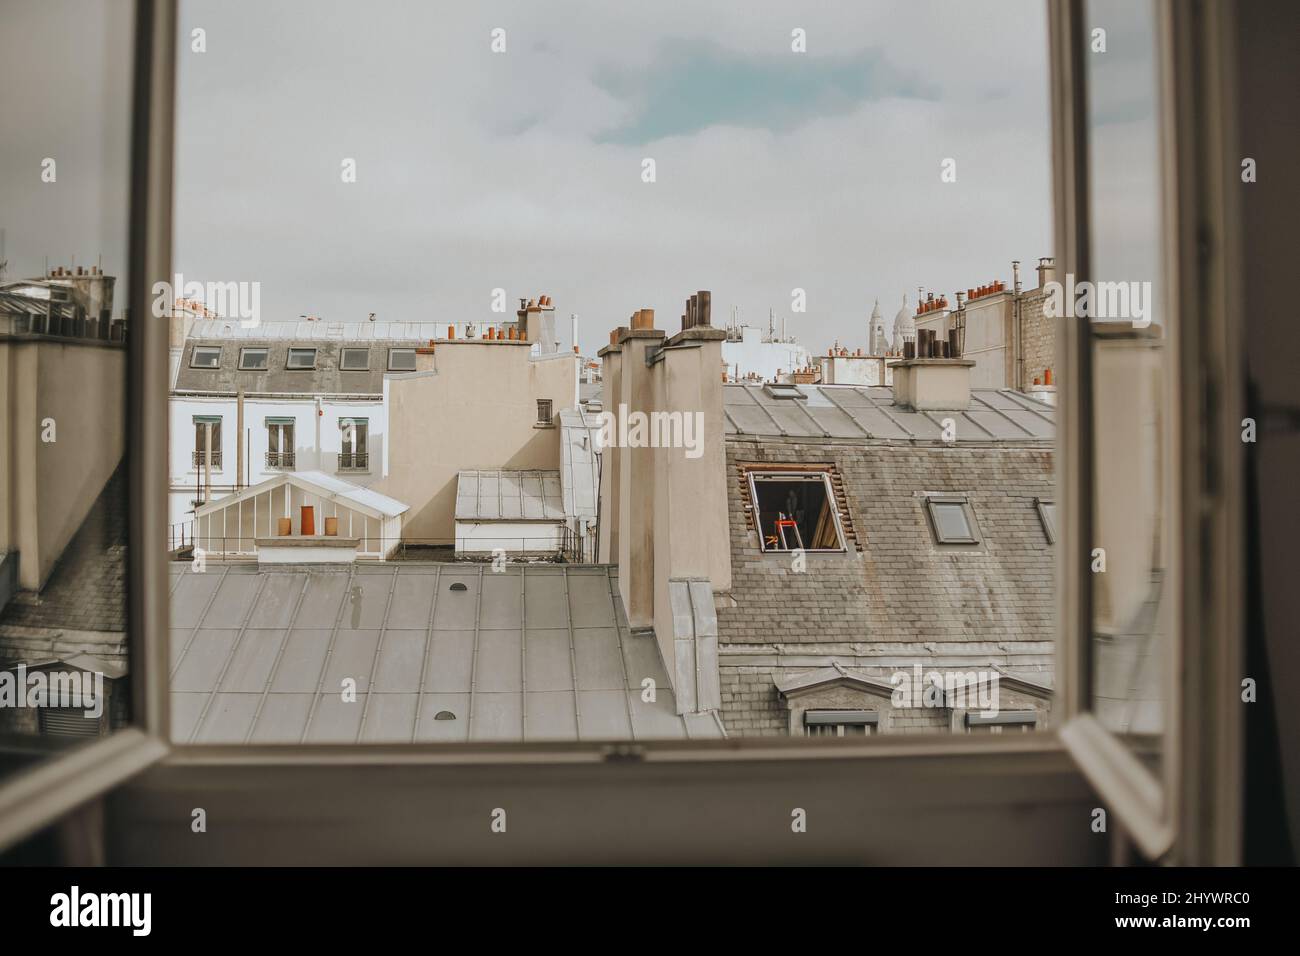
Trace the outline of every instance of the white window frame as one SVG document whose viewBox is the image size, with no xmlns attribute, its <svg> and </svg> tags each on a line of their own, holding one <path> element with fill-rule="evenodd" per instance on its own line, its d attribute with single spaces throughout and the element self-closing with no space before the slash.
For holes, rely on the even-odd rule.
<svg viewBox="0 0 1300 956">
<path fill-rule="evenodd" d="M 370 348 L 366 347 L 353 347 L 342 347 L 339 356 L 339 367 L 340 371 L 369 371 Z M 365 364 L 361 367 L 348 366 L 345 361 L 348 354 L 356 352 L 361 352 L 365 357 Z"/>
<path fill-rule="evenodd" d="M 309 370 L 313 370 L 317 367 L 318 349 L 314 347 L 291 346 L 287 349 L 286 358 L 286 369 L 296 371 Z M 311 352 L 311 365 L 297 365 L 293 364 L 293 357 L 295 352 L 307 352 Z"/>
<path fill-rule="evenodd" d="M 269 369 L 270 348 L 263 346 L 250 346 L 240 348 L 238 370 L 265 371 Z M 254 352 L 263 354 L 264 361 L 262 365 L 250 365 L 246 364 L 246 358 L 248 354 Z"/>
<path fill-rule="evenodd" d="M 388 349 L 387 356 L 387 371 L 402 372 L 416 371 L 416 349 L 413 347 L 396 347 Z M 411 364 L 410 368 L 403 368 L 395 367 L 393 363 L 394 357 L 396 353 L 409 354 L 411 359 Z"/>
<path fill-rule="evenodd" d="M 1041 498 L 1035 498 L 1035 506 L 1048 543 L 1054 545 L 1057 539 L 1056 524 L 1056 506 L 1055 501 Z"/>
<path fill-rule="evenodd" d="M 1240 862 L 1243 718 L 1236 682 L 1222 677 L 1242 670 L 1242 458 L 1236 401 L 1244 394 L 1240 374 L 1239 289 L 1231 258 L 1237 246 L 1235 181 L 1240 157 L 1227 154 L 1230 87 L 1232 8 L 1155 0 L 1159 56 L 1164 309 L 1178 320 L 1166 324 L 1169 360 L 1164 401 L 1170 454 L 1163 492 L 1169 523 L 1168 599 L 1163 602 L 1165 715 L 1160 771 L 1154 774 L 1091 713 L 1090 663 L 1092 547 L 1091 340 L 1088 323 L 1057 318 L 1058 386 L 1057 515 L 1062 546 L 1055 549 L 1058 572 L 1057 686 L 1052 718 L 1068 750 L 1139 850 L 1148 858 L 1222 865 Z M 1083 0 L 1049 2 L 1057 275 L 1090 279 L 1086 62 L 1090 29 Z M 1219 404 L 1200 401 L 1206 393 L 1232 398 Z M 1213 446 L 1217 452 L 1204 461 L 1199 450 Z"/>
<path fill-rule="evenodd" d="M 822 549 L 805 547 L 803 552 L 811 554 L 841 554 L 847 552 L 847 542 L 839 512 L 839 505 L 831 481 L 829 468 L 812 468 L 808 470 L 770 470 L 759 468 L 749 468 L 746 473 L 754 526 L 761 553 L 787 555 L 793 553 L 794 549 L 768 548 L 765 543 L 756 482 L 779 481 L 801 481 L 814 482 L 820 477 L 833 520 L 839 547 Z"/>
<path fill-rule="evenodd" d="M 977 547 L 983 544 L 982 531 L 977 521 L 968 496 L 963 494 L 929 493 L 924 496 L 924 507 L 933 542 L 940 547 L 966 548 Z M 959 539 L 945 539 L 940 530 L 938 518 L 934 509 L 934 505 L 953 506 L 960 506 L 970 533 L 970 537 Z"/>
<path fill-rule="evenodd" d="M 1183 863 L 1233 863 L 1240 857 L 1241 718 L 1235 683 L 1215 676 L 1240 672 L 1241 553 L 1239 443 L 1231 413 L 1192 400 L 1210 376 L 1219 395 L 1237 395 L 1240 344 L 1229 318 L 1240 298 L 1222 242 L 1201 243 L 1197 227 L 1231 231 L 1230 158 L 1215 154 L 1205 130 L 1225 116 L 1224 38 L 1232 36 L 1231 7 L 1160 2 L 1161 42 L 1167 51 L 1164 82 L 1181 93 L 1166 119 L 1173 150 L 1169 236 L 1174 236 L 1172 312 L 1199 332 L 1171 339 L 1177 354 L 1174 478 L 1179 483 L 1171 587 L 1177 614 L 1171 652 L 1180 682 L 1162 777 L 1154 780 L 1086 708 L 1088 601 L 1085 589 L 1090 452 L 1083 441 L 1087 372 L 1075 329 L 1059 320 L 1058 501 L 1063 547 L 1057 548 L 1059 620 L 1057 686 L 1052 722 L 1066 721 L 1063 731 L 994 737 L 885 735 L 831 745 L 763 738 L 645 742 L 612 752 L 599 742 L 486 746 L 437 744 L 208 747 L 169 743 L 168 573 L 164 549 L 168 404 L 165 324 L 139 323 L 129 349 L 129 490 L 128 605 L 133 725 L 0 783 L 0 849 L 125 785 L 129 791 L 110 805 L 121 854 L 170 853 L 173 860 L 327 859 L 341 820 L 365 828 L 366 858 L 483 860 L 489 828 L 432 824 L 419 794 L 454 795 L 476 814 L 499 803 L 503 778 L 516 805 L 550 807 L 547 822 L 568 860 L 608 860 L 607 837 L 599 826 L 552 825 L 568 806 L 588 814 L 591 786 L 646 816 L 646 826 L 619 833 L 622 841 L 661 855 L 667 838 L 681 860 L 752 851 L 792 844 L 780 825 L 766 848 L 724 832 L 694 808 L 740 777 L 748 797 L 762 787 L 783 807 L 785 781 L 797 776 L 802 791 L 855 808 L 836 822 L 833 845 L 810 840 L 822 859 L 860 860 L 845 847 L 873 844 L 877 859 L 891 858 L 879 848 L 896 834 L 897 808 L 922 791 L 927 805 L 910 812 L 961 813 L 971 826 L 1015 828 L 1008 852 L 1032 853 L 1035 835 L 1050 836 L 1052 863 L 1097 862 L 1098 842 L 1085 823 L 1069 829 L 1093 799 L 1072 763 L 1073 758 L 1144 853 Z M 153 283 L 171 277 L 172 156 L 177 24 L 176 0 L 143 0 L 138 4 L 128 298 L 133 314 L 148 315 Z M 1085 27 L 1080 0 L 1049 0 L 1057 268 L 1087 277 L 1081 60 Z M 193 839 L 186 825 L 196 791 L 219 803 L 227 820 L 249 821 L 218 844 Z M 1228 450 L 1208 471 L 1196 452 L 1208 436 Z M 678 813 L 659 796 L 666 786 L 685 798 Z M 856 810 L 865 793 L 884 814 Z M 968 801 L 966 782 L 984 795 L 978 806 Z M 1015 807 L 1039 808 L 1029 821 Z M 532 860 L 548 845 L 541 833 Z M 148 799 L 130 799 L 138 786 Z"/>
<path fill-rule="evenodd" d="M 190 368 L 212 370 L 220 368 L 221 359 L 223 350 L 223 346 L 201 345 L 194 345 L 191 351 L 191 359 Z M 200 351 L 209 352 L 216 351 L 216 362 L 210 365 L 206 364 L 198 364 L 197 357 Z"/>
</svg>

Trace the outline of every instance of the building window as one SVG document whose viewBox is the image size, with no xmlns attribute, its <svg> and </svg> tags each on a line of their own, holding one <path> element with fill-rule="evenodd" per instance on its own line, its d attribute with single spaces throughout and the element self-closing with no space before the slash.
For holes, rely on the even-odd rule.
<svg viewBox="0 0 1300 956">
<path fill-rule="evenodd" d="M 316 348 L 289 348 L 288 352 L 287 369 L 314 369 L 316 364 Z"/>
<path fill-rule="evenodd" d="M 553 403 L 551 399 L 537 399 L 537 425 L 551 425 L 553 417 Z"/>
<path fill-rule="evenodd" d="M 341 435 L 341 451 L 339 457 L 339 470 L 368 470 L 368 418 L 345 418 L 339 420 Z"/>
<path fill-rule="evenodd" d="M 268 468 L 285 468 L 290 469 L 295 468 L 294 420 L 275 418 L 266 420 L 268 439 L 266 462 Z"/>
<path fill-rule="evenodd" d="M 836 510 L 829 474 L 819 471 L 806 473 L 749 473 L 749 480 L 754 512 L 762 550 L 766 552 L 813 551 L 844 551 L 845 547 Z"/>
<path fill-rule="evenodd" d="M 815 737 L 835 736 L 840 737 L 869 736 L 878 731 L 878 713 L 874 711 L 856 710 L 814 710 L 804 713 L 804 728 L 806 736 Z"/>
<path fill-rule="evenodd" d="M 219 367 L 222 350 L 220 346 L 195 346 L 192 351 L 191 362 L 191 368 L 203 368 L 214 369 Z"/>
<path fill-rule="evenodd" d="M 1037 723 L 1037 714 L 1033 711 L 1004 711 L 992 716 L 983 716 L 977 711 L 971 711 L 965 715 L 965 725 L 968 733 L 988 733 L 992 734 L 1028 732 L 1034 730 Z"/>
<path fill-rule="evenodd" d="M 979 544 L 978 532 L 970 506 L 965 496 L 927 496 L 926 505 L 930 523 L 937 544 Z"/>
<path fill-rule="evenodd" d="M 390 348 L 388 354 L 388 371 L 414 371 L 416 367 L 416 352 L 414 348 Z"/>
<path fill-rule="evenodd" d="M 193 420 L 195 427 L 195 442 L 192 463 L 195 468 L 201 468 L 208 464 L 205 460 L 205 454 L 208 446 L 207 431 L 211 427 L 211 440 L 210 445 L 212 452 L 211 468 L 222 468 L 221 435 L 221 417 L 195 416 Z"/>
<path fill-rule="evenodd" d="M 247 347 L 240 350 L 239 370 L 264 370 L 268 367 L 269 349 L 264 347 Z"/>
<path fill-rule="evenodd" d="M 1049 544 L 1056 544 L 1056 510 L 1054 502 L 1036 499 L 1037 508 L 1042 525 Z"/>
<path fill-rule="evenodd" d="M 369 370 L 369 348 L 348 347 L 342 349 L 340 363 L 341 370 Z"/>
</svg>

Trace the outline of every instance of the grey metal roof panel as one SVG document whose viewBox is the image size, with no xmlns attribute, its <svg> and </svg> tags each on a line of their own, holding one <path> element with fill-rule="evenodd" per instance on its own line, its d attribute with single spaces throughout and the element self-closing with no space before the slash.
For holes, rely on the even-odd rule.
<svg viewBox="0 0 1300 956">
<path fill-rule="evenodd" d="M 172 632 L 174 740 L 198 742 L 396 742 L 416 740 L 547 740 L 583 738 L 618 739 L 698 735 L 717 721 L 688 721 L 678 715 L 654 634 L 632 636 L 617 602 L 614 569 L 601 566 L 515 566 L 496 574 L 486 567 L 413 564 L 359 565 L 347 570 L 232 566 L 196 574 L 186 564 L 173 567 L 174 598 L 178 625 Z M 656 701 L 641 701 L 641 682 L 648 677 L 656 681 Z M 345 700 L 340 692 L 346 678 L 356 682 L 357 700 Z M 209 627 L 211 619 L 233 626 Z"/>
<path fill-rule="evenodd" d="M 964 411 L 926 413 L 900 408 L 893 403 L 892 388 L 880 386 L 798 386 L 802 398 L 778 398 L 762 387 L 736 383 L 724 385 L 724 406 L 727 435 L 737 436 L 788 437 L 806 439 L 921 441 L 943 441 L 942 419 L 955 419 L 957 441 L 1051 441 L 1055 433 L 1052 407 L 1011 390 L 973 389 L 970 406 Z"/>
<path fill-rule="evenodd" d="M 247 742 L 255 744 L 288 743 L 296 744 L 301 740 L 307 721 L 314 695 L 305 693 L 291 694 L 277 694 L 266 695 L 260 713 Z"/>
<path fill-rule="evenodd" d="M 220 690 L 229 692 L 260 693 L 265 689 L 282 646 L 287 636 L 282 630 L 250 630 L 245 633 L 246 639 L 238 641 L 220 684 Z"/>
<path fill-rule="evenodd" d="M 552 470 L 466 470 L 458 474 L 455 519 L 461 521 L 502 520 L 561 520 L 565 515 L 559 470 Z"/>
<path fill-rule="evenodd" d="M 597 513 L 599 474 L 599 456 L 596 450 L 599 431 L 599 421 L 595 414 L 582 409 L 566 409 L 559 412 L 561 431 L 561 473 L 562 506 L 566 516 L 594 518 Z"/>
</svg>

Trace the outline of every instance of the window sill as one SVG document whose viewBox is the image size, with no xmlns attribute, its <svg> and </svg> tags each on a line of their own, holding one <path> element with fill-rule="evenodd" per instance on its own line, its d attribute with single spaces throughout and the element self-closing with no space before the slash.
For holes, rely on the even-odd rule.
<svg viewBox="0 0 1300 956">
<path fill-rule="evenodd" d="M 547 423 L 537 422 L 532 426 L 536 429 L 555 429 L 556 425 L 553 423 Z"/>
<path fill-rule="evenodd" d="M 589 743 L 177 747 L 166 760 L 113 793 L 107 809 L 111 864 L 407 863 L 566 862 L 933 864 L 986 864 L 996 845 L 999 864 L 1104 865 L 1110 841 L 1091 832 L 1088 812 L 1097 799 L 1053 733 L 978 737 L 745 738 L 713 741 L 648 741 L 621 748 Z M 198 791 L 204 793 L 209 817 L 228 821 L 219 842 L 194 839 L 186 825 Z M 818 824 L 792 840 L 789 813 L 805 806 Z M 509 814 L 510 841 L 490 832 L 491 809 L 504 806 Z M 642 822 L 632 832 L 625 826 L 629 812 Z M 596 789 L 609 797 L 595 806 L 589 798 Z M 509 785 L 509 802 L 501 803 L 503 781 Z M 665 802 L 658 797 L 665 791 L 681 798 Z"/>
</svg>

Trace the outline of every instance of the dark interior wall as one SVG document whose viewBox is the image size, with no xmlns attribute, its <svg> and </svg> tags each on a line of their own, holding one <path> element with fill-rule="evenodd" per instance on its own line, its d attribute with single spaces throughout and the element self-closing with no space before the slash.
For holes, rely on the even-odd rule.
<svg viewBox="0 0 1300 956">
<path fill-rule="evenodd" d="M 1300 685 L 1300 593 L 1294 578 L 1299 567 L 1300 511 L 1296 504 L 1295 483 L 1300 471 L 1300 336 L 1294 304 L 1297 243 L 1296 158 L 1300 153 L 1300 124 L 1295 90 L 1299 84 L 1300 5 L 1291 0 L 1257 0 L 1236 4 L 1237 116 L 1241 155 L 1257 160 L 1258 182 L 1241 184 L 1242 256 L 1248 397 L 1247 414 L 1258 422 L 1258 441 L 1247 447 L 1249 548 L 1248 671 L 1259 682 L 1260 700 L 1248 710 L 1247 800 L 1246 833 L 1248 862 L 1294 862 L 1294 834 L 1300 833 L 1300 711 L 1287 692 Z"/>
</svg>

